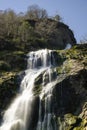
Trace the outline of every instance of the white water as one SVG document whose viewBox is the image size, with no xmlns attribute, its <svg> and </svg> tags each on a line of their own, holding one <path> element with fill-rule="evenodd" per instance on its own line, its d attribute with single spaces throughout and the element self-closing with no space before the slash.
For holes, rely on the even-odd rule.
<svg viewBox="0 0 87 130">
<path fill-rule="evenodd" d="M 72 47 L 70 43 L 68 43 L 65 48 L 66 49 L 64 50 L 69 49 Z"/>
<path fill-rule="evenodd" d="M 32 107 L 32 103 L 34 98 L 34 92 L 33 92 L 35 80 L 39 75 L 43 73 L 43 77 L 42 75 L 43 80 L 42 84 L 42 88 L 41 92 L 39 96 L 40 100 L 39 105 L 39 116 L 36 128 L 34 130 L 57 130 L 57 128 L 56 123 L 54 119 L 54 115 L 52 109 L 52 96 L 53 98 L 52 91 L 54 85 L 55 87 L 56 82 L 55 77 L 56 79 L 56 71 L 55 69 L 51 69 L 55 63 L 53 62 L 55 61 L 51 50 L 44 49 L 46 50 L 35 51 L 37 52 L 31 52 L 27 55 L 28 59 L 27 70 L 25 71 L 25 75 L 21 83 L 20 89 L 20 93 L 16 98 L 11 105 L 6 111 L 3 118 L 3 122 L 0 128 L 0 130 L 32 130 L 27 128 L 28 125 L 27 120 L 30 120 L 30 115 Z M 42 102 L 44 98 L 44 116 L 42 120 Z"/>
</svg>

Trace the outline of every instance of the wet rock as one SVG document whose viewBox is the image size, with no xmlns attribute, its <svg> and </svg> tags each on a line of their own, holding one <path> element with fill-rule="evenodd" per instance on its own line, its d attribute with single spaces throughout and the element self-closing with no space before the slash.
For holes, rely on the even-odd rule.
<svg viewBox="0 0 87 130">
<path fill-rule="evenodd" d="M 37 96 L 36 95 L 33 99 L 32 103 L 30 104 L 29 108 L 30 112 L 29 110 L 29 115 L 27 115 L 28 119 L 27 120 L 27 129 L 30 130 L 34 130 L 36 126 L 38 121 L 39 111 L 39 97 Z"/>
</svg>

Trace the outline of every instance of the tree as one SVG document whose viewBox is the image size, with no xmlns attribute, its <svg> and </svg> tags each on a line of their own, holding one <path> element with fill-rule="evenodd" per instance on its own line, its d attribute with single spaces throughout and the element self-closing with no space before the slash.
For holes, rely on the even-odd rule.
<svg viewBox="0 0 87 130">
<path fill-rule="evenodd" d="M 41 9 L 38 5 L 31 5 L 30 7 L 29 5 L 26 15 L 26 17 L 30 19 L 36 19 L 39 18 L 37 19 L 46 18 L 48 17 L 47 11 L 45 9 Z"/>
<path fill-rule="evenodd" d="M 26 42 L 28 41 L 30 37 L 32 37 L 34 31 L 32 27 L 31 27 L 27 21 L 24 21 L 19 27 L 19 36 L 21 41 Z"/>
<path fill-rule="evenodd" d="M 4 15 L 4 11 L 0 11 L 0 38 L 4 36 L 5 34 L 5 22 Z"/>
<path fill-rule="evenodd" d="M 62 21 L 62 17 L 61 19 L 60 15 L 56 14 L 53 18 L 54 20 L 60 22 L 58 21 Z"/>
<path fill-rule="evenodd" d="M 82 44 L 87 43 L 87 36 L 84 36 L 83 39 L 80 40 L 80 44 Z"/>
<path fill-rule="evenodd" d="M 13 10 L 9 9 L 8 10 L 2 11 L 0 11 L 0 36 L 3 35 L 4 37 L 15 36 L 17 33 L 17 29 L 18 23 L 17 25 L 18 20 L 17 22 L 17 16 L 15 12 Z"/>
</svg>

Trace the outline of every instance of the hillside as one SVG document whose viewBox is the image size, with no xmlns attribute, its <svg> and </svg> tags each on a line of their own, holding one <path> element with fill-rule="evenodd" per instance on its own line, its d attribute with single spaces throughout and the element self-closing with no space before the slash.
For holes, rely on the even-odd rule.
<svg viewBox="0 0 87 130">
<path fill-rule="evenodd" d="M 87 44 L 82 44 L 84 45 L 79 45 L 75 46 L 70 49 L 66 50 L 54 50 L 53 53 L 56 63 L 56 69 L 58 77 L 57 83 L 55 85 L 52 93 L 56 100 L 53 99 L 53 106 L 55 106 L 55 108 L 54 113 L 56 117 L 56 121 L 58 121 L 58 127 L 61 126 L 60 124 L 64 125 L 64 121 L 66 125 L 67 126 L 63 126 L 67 129 L 65 130 L 84 130 L 86 127 L 87 122 L 87 118 L 86 114 L 87 110 L 86 104 L 87 100 L 87 77 L 86 79 L 87 73 Z M 23 70 L 25 69 L 27 64 L 26 63 L 27 56 L 25 55 L 28 53 L 21 51 L 17 51 L 11 52 L 7 51 L 3 51 L 3 52 L 4 53 L 0 52 L 0 98 L 0 117 L 2 117 L 4 111 L 9 105 L 12 101 L 13 98 L 19 94 L 20 82 L 24 76 L 25 74 Z M 35 84 L 36 86 L 34 91 L 35 93 L 35 102 L 38 102 L 38 94 L 40 94 L 41 90 L 39 88 L 42 81 L 41 78 L 41 74 L 40 77 L 37 78 Z M 33 125 L 35 125 L 37 120 L 37 116 L 35 117 L 34 118 L 32 114 L 32 120 Z M 62 86 L 62 98 L 61 95 L 61 84 Z M 62 99 L 62 105 L 61 102 L 60 102 Z M 39 109 L 34 108 L 37 110 Z M 33 110 L 32 110 L 33 112 L 35 111 Z"/>
<path fill-rule="evenodd" d="M 55 18 L 49 18 L 45 10 L 35 7 L 30 10 L 26 14 L 18 15 L 11 10 L 5 11 L 0 11 L 0 121 L 1 127 L 0 125 L 0 130 L 34 130 L 79 130 L 87 130 L 87 43 L 83 44 L 77 44 L 73 32 L 69 27 L 69 26 L 60 21 L 60 16 L 56 16 Z M 72 45 L 70 49 L 65 49 L 68 44 Z M 8 114 L 12 112 L 12 115 Z"/>
<path fill-rule="evenodd" d="M 71 46 L 75 45 L 76 44 L 76 40 L 72 31 L 67 25 L 62 22 L 54 20 L 49 18 L 35 19 L 30 19 L 22 18 L 18 16 L 16 16 L 10 20 L 8 19 L 8 21 L 4 21 L 1 18 L 0 25 L 0 51 L 7 50 L 13 51 L 16 50 L 24 50 L 28 51 L 41 49 L 45 48 L 52 49 L 63 49 L 65 48 L 67 44 L 71 44 Z M 5 17 L 4 19 L 6 19 L 7 17 L 7 14 Z"/>
</svg>

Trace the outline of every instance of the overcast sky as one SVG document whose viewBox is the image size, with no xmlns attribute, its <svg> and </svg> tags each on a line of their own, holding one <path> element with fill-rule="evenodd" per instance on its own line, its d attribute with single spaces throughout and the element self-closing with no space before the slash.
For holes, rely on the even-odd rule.
<svg viewBox="0 0 87 130">
<path fill-rule="evenodd" d="M 58 13 L 63 19 L 64 23 L 67 23 L 65 24 L 69 25 L 70 29 L 72 29 L 76 38 L 78 42 L 85 37 L 87 37 L 87 0 L 0 0 L 0 10 L 4 10 L 10 8 L 14 10 L 16 12 L 23 12 L 27 11 L 27 7 L 31 5 L 36 4 L 40 6 L 42 8 L 46 9 L 49 15 L 52 16 Z"/>
</svg>

